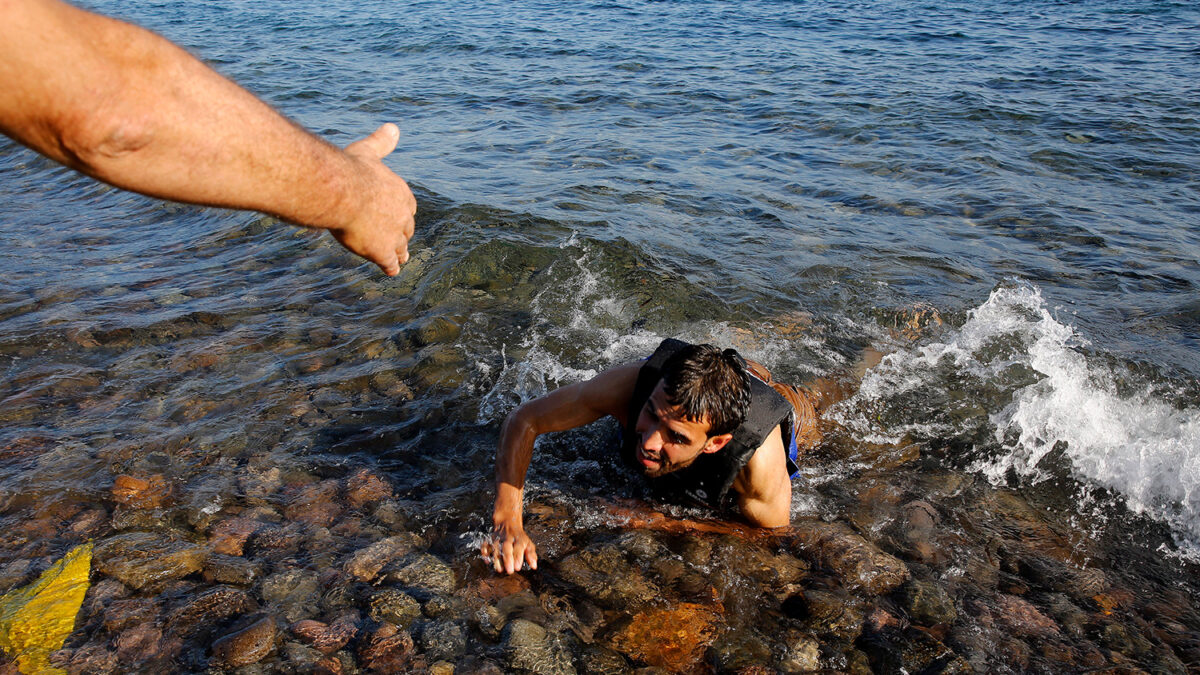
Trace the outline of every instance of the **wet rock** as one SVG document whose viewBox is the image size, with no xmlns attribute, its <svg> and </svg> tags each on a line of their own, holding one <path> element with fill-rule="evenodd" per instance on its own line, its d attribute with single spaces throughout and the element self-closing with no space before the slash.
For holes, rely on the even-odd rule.
<svg viewBox="0 0 1200 675">
<path fill-rule="evenodd" d="M 201 570 L 207 555 L 206 549 L 202 546 L 161 533 L 141 532 L 131 532 L 114 536 L 101 542 L 95 547 L 93 561 L 95 568 L 105 574 L 115 578 L 131 588 L 138 589 L 162 582 L 180 578 Z"/>
<path fill-rule="evenodd" d="M 640 606 L 660 596 L 659 588 L 643 576 L 639 569 L 630 564 L 621 550 L 609 543 L 589 547 L 563 559 L 557 565 L 557 571 L 564 581 L 579 587 L 588 596 L 603 604 L 623 608 Z"/>
<path fill-rule="evenodd" d="M 569 653 L 558 636 L 549 633 L 542 626 L 524 619 L 515 619 L 505 627 L 503 647 L 510 668 L 514 671 L 536 675 L 574 675 L 576 671 L 572 663 Z"/>
<path fill-rule="evenodd" d="M 220 638 L 212 644 L 213 661 L 217 665 L 229 668 L 241 667 L 259 662 L 274 651 L 278 634 L 278 627 L 274 617 L 266 616 L 243 628 Z"/>
<path fill-rule="evenodd" d="M 1005 594 L 1000 594 L 996 599 L 996 621 L 1006 627 L 1011 634 L 1022 637 L 1057 637 L 1060 631 L 1054 621 L 1040 612 L 1036 607 L 1026 600 L 1017 596 Z"/>
<path fill-rule="evenodd" d="M 315 663 L 313 667 L 313 675 L 343 675 L 346 671 L 341 660 L 333 656 L 326 656 Z"/>
<path fill-rule="evenodd" d="M 382 578 L 385 583 L 391 583 L 432 593 L 452 593 L 457 585 L 456 576 L 451 567 L 434 555 L 423 553 L 413 553 L 388 565 L 382 573 Z"/>
<path fill-rule="evenodd" d="M 857 637 L 862 631 L 865 619 L 866 606 L 864 601 L 840 589 L 830 590 L 809 589 L 788 598 L 783 605 L 783 610 L 790 616 L 804 621 L 807 628 L 821 634 L 851 640 Z"/>
<path fill-rule="evenodd" d="M 337 481 L 332 479 L 301 487 L 290 497 L 284 511 L 285 518 L 312 526 L 329 527 L 342 512 L 342 508 L 337 502 L 339 486 Z"/>
<path fill-rule="evenodd" d="M 647 609 L 634 615 L 628 624 L 614 633 L 611 639 L 612 647 L 632 660 L 675 672 L 686 671 L 697 668 L 704 658 L 706 650 L 716 637 L 717 614 L 711 607 L 690 603 L 682 603 L 675 607 Z"/>
<path fill-rule="evenodd" d="M 806 522 L 794 525 L 794 534 L 791 543 L 797 555 L 808 558 L 838 575 L 844 586 L 852 590 L 859 589 L 871 594 L 878 595 L 890 592 L 906 581 L 910 575 L 908 569 L 900 560 L 884 552 L 840 523 Z"/>
<path fill-rule="evenodd" d="M 346 572 L 360 581 L 367 582 L 373 581 L 385 566 L 394 560 L 415 550 L 421 542 L 415 535 L 406 533 L 378 541 L 366 547 L 355 552 L 352 557 L 344 566 Z"/>
<path fill-rule="evenodd" d="M 119 633 L 127 628 L 140 624 L 153 625 L 157 623 L 159 612 L 159 606 L 154 600 L 147 598 L 129 598 L 131 599 L 116 600 L 106 607 L 103 614 L 103 625 L 106 630 L 114 634 Z"/>
<path fill-rule="evenodd" d="M 209 542 L 214 552 L 231 556 L 241 556 L 246 543 L 251 536 L 266 524 L 262 522 L 248 517 L 235 517 L 218 522 L 213 528 L 209 538 Z"/>
<path fill-rule="evenodd" d="M 1085 637 L 1088 620 L 1088 615 L 1075 605 L 1071 601 L 1065 594 L 1051 594 L 1047 600 L 1047 609 L 1050 615 L 1060 627 L 1063 633 L 1076 640 L 1081 640 Z"/>
<path fill-rule="evenodd" d="M 903 604 L 909 615 L 915 623 L 928 626 L 951 623 L 958 617 L 953 598 L 938 584 L 933 582 L 915 579 L 911 579 L 903 588 L 901 595 Z"/>
<path fill-rule="evenodd" d="M 240 557 L 212 553 L 206 561 L 202 574 L 204 579 L 211 583 L 242 585 L 249 585 L 258 579 L 261 574 L 261 567 L 257 562 Z"/>
<path fill-rule="evenodd" d="M 238 481 L 241 494 L 253 503 L 267 500 L 283 488 L 282 472 L 277 466 L 269 466 L 265 468 L 258 468 L 251 466 L 247 466 L 240 472 Z"/>
<path fill-rule="evenodd" d="M 411 636 L 405 631 L 390 624 L 383 624 L 359 645 L 358 652 L 359 661 L 364 668 L 371 672 L 390 673 L 413 672 L 418 665 L 423 665 L 423 661 L 418 661 Z"/>
<path fill-rule="evenodd" d="M 442 661 L 459 659 L 465 652 L 467 644 L 466 636 L 461 627 L 453 623 L 434 621 L 425 624 L 419 634 L 419 642 L 421 649 L 429 659 Z"/>
<path fill-rule="evenodd" d="M 152 623 L 142 623 L 130 627 L 122 631 L 114 641 L 116 660 L 130 670 L 142 668 L 149 670 L 156 670 L 166 665 L 182 645 L 178 640 L 164 640 L 162 630 Z"/>
<path fill-rule="evenodd" d="M 108 517 L 108 513 L 104 509 L 98 508 L 94 508 L 85 510 L 75 517 L 67 529 L 71 533 L 76 535 L 89 537 L 93 536 L 99 532 Z"/>
<path fill-rule="evenodd" d="M 282 645 L 281 654 L 284 663 L 280 664 L 285 672 L 299 672 L 310 673 L 314 671 L 317 663 L 326 657 L 317 649 L 295 641 L 287 641 Z"/>
<path fill-rule="evenodd" d="M 328 624 L 313 620 L 301 620 L 291 625 L 289 630 L 302 641 L 324 654 L 335 652 L 345 646 L 357 632 L 361 616 L 357 610 L 351 609 L 345 611 L 332 622 Z"/>
<path fill-rule="evenodd" d="M 89 643 L 71 652 L 69 663 L 58 665 L 73 675 L 77 673 L 81 675 L 107 675 L 120 672 L 127 672 L 127 668 L 122 669 L 115 652 L 102 644 Z M 4 675 L 18 675 L 19 672 L 13 663 L 11 670 L 5 670 L 0 666 L 0 672 Z"/>
<path fill-rule="evenodd" d="M 306 570 L 293 569 L 279 572 L 263 579 L 261 593 L 264 602 L 290 623 L 310 616 L 319 596 L 319 583 L 317 573 Z"/>
<path fill-rule="evenodd" d="M 272 558 L 282 557 L 297 552 L 305 539 L 305 526 L 299 523 L 294 523 L 284 526 L 268 523 L 257 529 L 248 542 L 249 549 L 256 555 Z"/>
<path fill-rule="evenodd" d="M 130 475 L 121 475 L 116 477 L 111 493 L 115 502 L 129 508 L 138 509 L 161 507 L 170 495 L 171 489 L 170 485 L 164 476 L 157 474 L 143 478 Z"/>
<path fill-rule="evenodd" d="M 171 613 L 166 624 L 167 630 L 183 637 L 187 637 L 202 630 L 208 630 L 227 619 L 257 609 L 257 603 L 251 595 L 244 590 L 228 586 L 217 586 L 197 595 L 184 606 Z"/>
<path fill-rule="evenodd" d="M 369 600 L 371 618 L 377 621 L 391 623 L 406 629 L 417 619 L 421 617 L 421 607 L 417 600 L 397 589 L 387 588 L 373 594 Z"/>
<path fill-rule="evenodd" d="M 1154 646 L 1137 632 L 1117 623 L 1110 623 L 1101 628 L 1099 643 L 1105 647 L 1130 657 L 1139 657 L 1151 651 Z"/>
<path fill-rule="evenodd" d="M 869 641 L 861 643 L 871 660 L 872 668 L 877 672 L 916 672 L 966 674 L 975 672 L 968 662 L 934 637 L 920 630 L 909 629 L 901 633 L 879 634 Z"/>
<path fill-rule="evenodd" d="M 579 659 L 584 675 L 625 675 L 632 671 L 626 659 L 620 654 L 612 650 L 599 645 L 585 645 Z"/>
<path fill-rule="evenodd" d="M 393 495 L 393 489 L 389 482 L 369 469 L 362 468 L 348 478 L 345 491 L 346 499 L 352 508 L 359 508 L 380 501 L 390 499 Z"/>
<path fill-rule="evenodd" d="M 773 661 L 771 648 L 761 636 L 749 631 L 729 631 L 712 645 L 712 660 L 720 672 L 754 672 L 753 668 Z M 699 664 L 687 668 L 685 672 L 695 672 L 698 668 Z M 672 672 L 682 672 L 669 668 L 664 668 Z M 765 672 L 774 673 L 773 669 Z"/>
<path fill-rule="evenodd" d="M 436 593 L 428 596 L 422 603 L 422 609 L 425 615 L 431 618 L 448 620 L 454 617 L 462 616 L 466 609 L 464 604 L 457 597 L 445 594 Z"/>
</svg>

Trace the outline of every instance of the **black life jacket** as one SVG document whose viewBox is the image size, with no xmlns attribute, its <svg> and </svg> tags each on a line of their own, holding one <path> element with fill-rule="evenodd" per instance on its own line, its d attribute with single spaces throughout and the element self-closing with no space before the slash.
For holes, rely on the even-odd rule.
<svg viewBox="0 0 1200 675">
<path fill-rule="evenodd" d="M 647 479 L 657 496 L 679 503 L 693 502 L 718 510 L 725 510 L 732 500 L 728 498 L 732 483 L 753 454 L 764 442 L 777 425 L 789 423 L 793 409 L 790 403 L 767 384 L 751 375 L 751 403 L 744 422 L 732 432 L 732 439 L 719 452 L 700 454 L 691 465 L 657 478 Z M 642 471 L 636 456 L 641 437 L 636 430 L 637 421 L 643 407 L 661 379 L 661 370 L 668 357 L 689 344 L 680 340 L 668 338 L 661 343 L 652 356 L 645 361 L 640 370 L 634 392 L 630 400 L 622 442 L 621 455 L 628 465 Z"/>
</svg>

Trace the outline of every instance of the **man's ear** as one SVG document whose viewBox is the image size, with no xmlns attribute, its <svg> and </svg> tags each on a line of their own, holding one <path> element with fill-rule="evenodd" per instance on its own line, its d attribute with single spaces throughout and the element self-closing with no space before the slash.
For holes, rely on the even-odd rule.
<svg viewBox="0 0 1200 675">
<path fill-rule="evenodd" d="M 728 442 L 732 440 L 732 434 L 725 434 L 709 437 L 704 448 L 702 449 L 701 453 L 713 453 L 722 449 Z"/>
</svg>

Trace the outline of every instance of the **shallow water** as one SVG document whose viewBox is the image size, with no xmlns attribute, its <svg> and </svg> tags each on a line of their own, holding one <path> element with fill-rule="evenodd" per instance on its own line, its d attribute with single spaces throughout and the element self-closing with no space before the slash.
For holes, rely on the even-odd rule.
<svg viewBox="0 0 1200 675">
<path fill-rule="evenodd" d="M 0 564 L 6 589 L 29 579 L 80 540 L 143 530 L 211 544 L 222 523 L 240 517 L 302 532 L 289 546 L 250 539 L 243 557 L 261 566 L 261 578 L 341 567 L 354 552 L 396 532 L 413 532 L 459 576 L 452 596 L 470 605 L 490 577 L 471 551 L 490 513 L 491 462 L 500 421 L 519 402 L 647 353 L 666 335 L 735 345 L 786 381 L 843 372 L 867 345 L 890 354 L 830 416 L 839 426 L 807 461 L 793 500 L 794 522 L 843 524 L 952 596 L 958 618 L 930 626 L 897 592 L 866 594 L 791 540 L 752 542 L 733 535 L 657 534 L 650 544 L 605 505 L 613 497 L 643 497 L 638 484 L 609 469 L 605 425 L 542 440 L 530 478 L 530 519 L 541 528 L 544 570 L 525 575 L 543 608 L 572 604 L 575 624 L 561 611 L 506 608 L 566 636 L 571 660 L 582 671 L 643 606 L 614 607 L 562 562 L 613 544 L 629 558 L 628 579 L 652 579 L 666 606 L 719 598 L 720 616 L 702 662 L 722 672 L 753 664 L 782 669 L 800 634 L 818 636 L 822 668 L 850 670 L 861 653 L 875 671 L 921 670 L 956 663 L 907 631 L 836 634 L 793 611 L 801 593 L 829 587 L 922 628 L 976 670 L 1049 672 L 1098 667 L 1199 667 L 1196 562 L 1200 554 L 1200 336 L 1197 148 L 1200 68 L 1194 33 L 1200 11 L 1187 3 L 677 3 L 320 5 L 105 2 L 88 6 L 159 30 L 330 141 L 343 144 L 390 120 L 404 131 L 390 165 L 414 184 L 421 205 L 412 263 L 388 280 L 323 237 L 254 215 L 160 203 L 104 187 L 0 140 L 0 422 Z M 468 645 L 453 661 L 466 673 L 484 660 L 515 668 L 508 637 L 492 635 L 465 610 L 440 612 L 419 594 L 427 625 L 461 625 Z M 86 606 L 68 649 L 119 652 L 124 624 Z M 204 670 L 209 636 L 200 632 L 137 662 L 142 669 Z M 149 511 L 114 502 L 115 477 L 165 475 L 172 497 Z M 394 486 L 389 505 L 346 506 L 346 477 L 365 465 Z M 193 573 L 165 587 L 132 592 L 167 614 L 214 583 Z M 919 552 L 903 527 L 913 501 L 926 501 L 938 516 L 936 534 Z M 328 523 L 297 506 L 328 481 L 338 482 L 338 518 Z M 254 578 L 240 585 L 283 622 L 302 619 Z M 728 564 L 770 555 L 811 563 L 809 576 L 781 581 L 780 562 Z M 287 637 L 261 667 L 284 671 L 303 662 Z M 363 601 L 362 590 L 314 609 L 312 619 Z M 944 319 L 905 331 L 917 311 Z M 1055 633 L 1013 597 L 1054 618 Z M 644 664 L 626 644 L 621 667 Z M 654 559 L 683 561 L 672 573 Z"/>
</svg>

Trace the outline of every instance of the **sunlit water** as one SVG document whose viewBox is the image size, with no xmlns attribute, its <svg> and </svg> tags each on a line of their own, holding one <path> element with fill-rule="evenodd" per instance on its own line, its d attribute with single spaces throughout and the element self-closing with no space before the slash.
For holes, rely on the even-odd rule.
<svg viewBox="0 0 1200 675">
<path fill-rule="evenodd" d="M 870 473 L 875 454 L 856 454 L 855 444 L 918 444 L 923 462 L 876 480 L 919 493 L 923 472 L 949 472 L 1016 490 L 1095 542 L 1086 557 L 1131 572 L 1124 560 L 1144 561 L 1150 585 L 1193 587 L 1200 550 L 1200 267 L 1200 62 L 1195 5 L 1169 2 L 1035 3 L 374 3 L 360 4 L 99 2 L 88 6 L 156 29 L 332 142 L 345 144 L 389 120 L 401 125 L 401 147 L 386 161 L 415 186 L 421 205 L 412 263 L 388 280 L 323 237 L 257 216 L 161 203 L 106 188 L 0 140 L 0 416 L 0 491 L 11 527 L 47 502 L 102 503 L 116 474 L 141 470 L 171 474 L 185 505 L 217 513 L 239 495 L 238 470 L 273 465 L 328 475 L 362 463 L 382 469 L 463 552 L 489 521 L 491 465 L 499 423 L 517 403 L 649 352 L 665 336 L 733 344 L 793 382 L 843 372 L 868 345 L 890 354 L 832 414 L 844 431 L 806 465 L 792 505 L 796 516 L 844 517 L 851 501 L 836 485 Z M 573 503 L 580 518 L 602 519 L 587 499 L 641 494 L 607 473 L 607 428 L 542 442 L 531 475 L 531 497 Z M 933 309 L 945 322 L 905 333 L 912 311 Z M 36 554 L 62 553 L 71 537 L 61 533 Z M 0 554 L 15 559 L 27 541 L 13 535 Z"/>
</svg>

